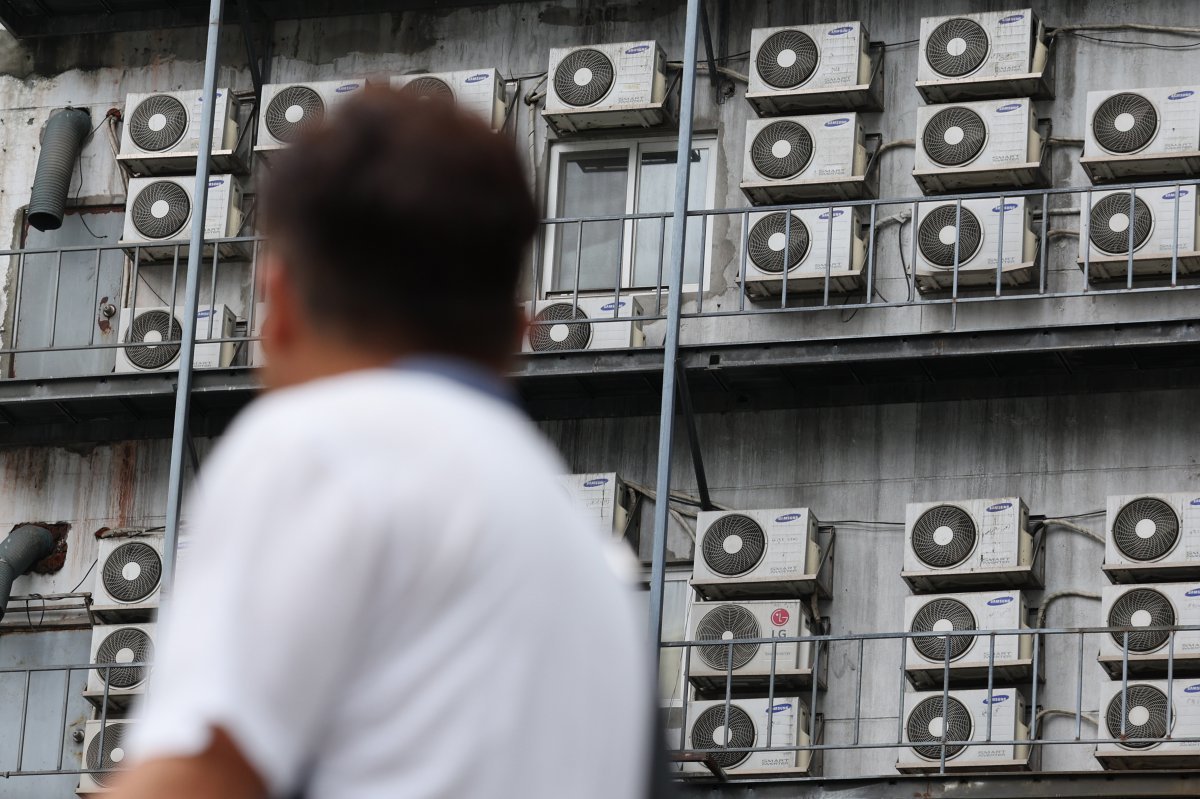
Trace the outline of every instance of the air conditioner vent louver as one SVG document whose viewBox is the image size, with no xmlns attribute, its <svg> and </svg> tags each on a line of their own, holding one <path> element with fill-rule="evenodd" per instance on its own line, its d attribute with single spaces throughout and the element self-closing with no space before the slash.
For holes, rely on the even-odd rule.
<svg viewBox="0 0 1200 799">
<path fill-rule="evenodd" d="M 929 158 L 941 166 L 956 167 L 965 165 L 975 159 L 983 149 L 988 137 L 987 127 L 981 117 L 973 110 L 960 106 L 952 106 L 936 113 L 925 126 L 922 136 L 924 149 Z"/>
<path fill-rule="evenodd" d="M 1129 686 L 1123 703 L 1121 693 L 1117 693 L 1108 704 L 1105 715 L 1106 725 L 1109 735 L 1126 748 L 1143 749 L 1158 745 L 1152 741 L 1126 741 L 1120 739 L 1163 738 L 1167 736 L 1167 698 L 1162 692 L 1153 686 L 1138 684 Z M 1122 736 L 1122 710 L 1124 706 L 1124 733 Z"/>
<path fill-rule="evenodd" d="M 692 728 L 691 745 L 693 749 L 734 748 L 751 748 L 755 746 L 756 735 L 754 722 L 742 707 L 730 704 L 727 718 L 724 706 L 714 706 L 703 711 L 697 718 Z M 709 755 L 722 769 L 732 769 L 751 757 L 748 752 L 716 752 Z M 726 744 L 726 733 L 729 739 Z"/>
<path fill-rule="evenodd" d="M 571 106 L 584 107 L 595 104 L 607 95 L 613 84 L 615 74 L 613 65 L 609 58 L 598 50 L 589 48 L 572 51 L 559 63 L 555 71 L 554 80 L 555 90 L 562 101 Z"/>
<path fill-rule="evenodd" d="M 951 268 L 955 265 L 955 240 L 958 240 L 958 261 L 960 265 L 973 258 L 982 246 L 982 229 L 977 216 L 965 207 L 961 208 L 961 223 L 955 228 L 958 209 L 954 204 L 936 207 L 923 218 L 918 230 L 918 242 L 920 250 L 925 259 L 937 266 Z"/>
<path fill-rule="evenodd" d="M 781 121 L 769 125 L 759 132 L 751 146 L 751 158 L 755 169 L 765 177 L 775 180 L 784 180 L 799 174 L 809 166 L 814 153 L 813 140 L 807 129 L 801 124 L 791 121 Z"/>
<path fill-rule="evenodd" d="M 112 551 L 102 565 L 102 578 L 105 589 L 111 597 L 119 601 L 129 603 L 142 601 L 151 595 L 158 586 L 162 571 L 162 561 L 157 551 L 147 544 L 135 541 L 121 545 Z"/>
<path fill-rule="evenodd" d="M 1115 545 L 1123 555 L 1133 560 L 1145 562 L 1159 559 L 1174 548 L 1180 533 L 1180 521 L 1174 510 L 1167 503 L 1155 498 L 1140 498 L 1128 503 L 1119 511 L 1112 525 L 1112 534 Z"/>
<path fill-rule="evenodd" d="M 137 195 L 132 204 L 130 211 L 135 229 L 147 239 L 156 240 L 171 238 L 180 232 L 190 217 L 192 211 L 190 198 L 186 189 L 174 181 L 160 180 L 146 185 Z"/>
<path fill-rule="evenodd" d="M 761 526 L 754 520 L 747 516 L 739 514 L 729 514 L 718 519 L 710 526 L 703 539 L 702 554 L 705 562 L 714 573 L 728 577 L 735 577 L 749 572 L 761 561 L 766 549 L 766 536 Z"/>
<path fill-rule="evenodd" d="M 1124 254 L 1129 252 L 1130 203 L 1128 194 L 1120 193 L 1104 196 L 1093 205 L 1089 215 L 1088 235 L 1092 244 L 1103 252 L 1114 254 Z M 1133 247 L 1135 251 L 1143 245 L 1150 236 L 1153 225 L 1153 216 L 1148 206 L 1139 196 L 1133 198 Z"/>
<path fill-rule="evenodd" d="M 717 641 L 735 639 L 750 639 L 762 637 L 760 629 L 753 613 L 745 607 L 732 604 L 724 604 L 707 611 L 696 628 L 696 641 Z M 730 645 L 699 647 L 698 654 L 707 665 L 715 669 L 725 669 L 729 663 Z M 752 660 L 759 650 L 759 644 L 734 644 L 732 648 L 732 669 L 739 669 Z"/>
<path fill-rule="evenodd" d="M 530 345 L 535 352 L 586 349 L 591 339 L 591 324 L 585 321 L 589 318 L 584 311 L 567 302 L 550 304 L 534 316 L 534 322 L 555 322 L 560 324 L 533 325 L 530 329 Z"/>
<path fill-rule="evenodd" d="M 948 78 L 958 78 L 971 74 L 983 64 L 989 52 L 989 39 L 983 27 L 973 20 L 964 18 L 955 18 L 946 21 L 937 26 L 928 38 L 926 46 L 926 57 L 931 67 L 939 74 Z"/>
<path fill-rule="evenodd" d="M 803 221 L 795 213 L 791 214 L 790 230 L 786 212 L 777 212 L 762 218 L 751 228 L 748 238 L 748 255 L 758 269 L 769 274 L 783 274 L 785 267 L 785 241 L 787 250 L 786 263 L 789 272 L 800 265 L 808 254 L 811 243 L 809 232 Z"/>
<path fill-rule="evenodd" d="M 977 530 L 971 515 L 962 509 L 951 505 L 941 505 L 927 511 L 919 517 L 912 530 L 912 548 L 921 562 L 933 568 L 949 568 L 964 562 L 974 549 L 977 541 Z"/>
<path fill-rule="evenodd" d="M 152 638 L 144 631 L 135 627 L 122 627 L 110 634 L 99 644 L 94 661 L 98 664 L 121 663 L 147 663 L 153 660 L 154 648 Z M 135 687 L 145 681 L 148 669 L 143 665 L 97 670 L 101 680 L 106 680 L 110 687 L 116 689 L 126 689 Z"/>
<path fill-rule="evenodd" d="M 450 86 L 443 80 L 432 77 L 420 77 L 406 83 L 401 92 L 422 99 L 437 99 L 454 100 L 454 93 Z"/>
<path fill-rule="evenodd" d="M 125 723 L 116 722 L 103 726 L 103 735 L 98 731 L 88 745 L 86 757 L 87 769 L 95 772 L 90 775 L 92 780 L 101 787 L 108 787 L 116 776 L 112 772 L 119 768 L 125 754 Z M 103 751 L 100 750 L 103 742 Z"/>
<path fill-rule="evenodd" d="M 913 619 L 910 632 L 928 632 L 954 630 L 972 630 L 979 629 L 976 620 L 970 609 L 963 603 L 955 599 L 939 598 L 931 601 L 922 606 Z M 949 660 L 954 661 L 961 657 L 972 647 L 975 636 L 926 637 L 913 638 L 913 645 L 922 656 L 931 661 L 944 661 L 949 647 Z"/>
<path fill-rule="evenodd" d="M 264 118 L 269 132 L 277 141 L 287 143 L 294 142 L 303 132 L 321 123 L 325 113 L 325 104 L 318 92 L 306 86 L 288 86 L 279 91 L 271 100 L 265 113 Z"/>
<path fill-rule="evenodd" d="M 1115 154 L 1129 154 L 1137 152 L 1144 148 L 1153 140 L 1158 128 L 1158 114 L 1152 102 L 1140 94 L 1128 92 L 1113 95 L 1102 102 L 1093 114 L 1092 127 L 1096 141 L 1106 150 Z"/>
<path fill-rule="evenodd" d="M 808 35 L 801 31 L 793 30 L 785 30 L 774 34 L 767 38 L 760 47 L 756 60 L 758 73 L 767 84 L 778 89 L 790 89 L 800 86 L 812 76 L 817 66 L 820 56 L 818 47 Z"/>
<path fill-rule="evenodd" d="M 178 143 L 188 130 L 188 114 L 182 103 L 170 95 L 158 94 L 149 97 L 139 103 L 129 117 L 130 138 L 140 149 L 151 152 L 159 152 L 169 149 Z"/>
<path fill-rule="evenodd" d="M 124 344 L 143 345 L 126 347 L 124 351 L 130 362 L 141 369 L 150 370 L 161 369 L 175 360 L 181 348 L 182 328 L 177 319 L 168 312 L 159 310 L 151 310 L 137 314 L 125 335 Z"/>
<path fill-rule="evenodd" d="M 905 724 L 909 742 L 919 744 L 936 742 L 937 745 L 914 746 L 914 751 L 920 756 L 930 760 L 940 760 L 942 751 L 941 741 L 962 742 L 970 740 L 972 732 L 972 724 L 969 712 L 961 702 L 953 697 L 948 697 L 943 713 L 943 697 L 929 697 L 917 704 L 909 714 Z M 947 760 L 964 751 L 965 743 L 945 746 Z"/>
<path fill-rule="evenodd" d="M 1170 627 L 1176 624 L 1176 615 L 1170 600 L 1158 591 L 1147 588 L 1139 588 L 1124 593 L 1114 602 L 1109 612 L 1108 623 L 1109 627 Z M 1149 631 L 1111 632 L 1112 638 L 1122 649 L 1127 635 L 1130 652 L 1146 653 L 1155 651 L 1166 643 L 1170 635 L 1169 631 Z"/>
</svg>

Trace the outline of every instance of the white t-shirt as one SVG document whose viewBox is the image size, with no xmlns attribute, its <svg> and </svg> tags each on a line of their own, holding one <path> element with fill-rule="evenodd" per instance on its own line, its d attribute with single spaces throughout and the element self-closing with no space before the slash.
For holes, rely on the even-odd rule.
<svg viewBox="0 0 1200 799">
<path fill-rule="evenodd" d="M 149 698 L 132 745 L 137 760 L 203 752 L 214 726 L 225 728 L 276 797 L 303 791 L 307 799 L 564 799 L 623 799 L 641 796 L 648 782 L 651 706 L 650 661 L 632 587 L 617 577 L 605 537 L 589 525 L 554 481 L 564 467 L 527 420 L 503 402 L 451 379 L 428 373 L 378 370 L 323 380 L 261 399 L 235 424 L 205 468 L 188 526 L 192 543 L 163 623 Z"/>
</svg>

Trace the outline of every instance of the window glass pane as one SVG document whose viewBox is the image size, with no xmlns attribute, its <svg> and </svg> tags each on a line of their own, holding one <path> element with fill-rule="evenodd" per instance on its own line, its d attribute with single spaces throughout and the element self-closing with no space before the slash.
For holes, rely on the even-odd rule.
<svg viewBox="0 0 1200 799">
<path fill-rule="evenodd" d="M 625 214 L 628 179 L 628 149 L 562 155 L 559 164 L 560 183 L 557 217 L 583 217 Z M 606 221 L 559 225 L 556 232 L 556 255 L 552 291 L 574 290 L 578 255 L 579 288 L 583 290 L 616 289 L 621 264 L 620 237 L 622 221 Z M 579 241 L 582 226 L 582 247 Z"/>
<path fill-rule="evenodd" d="M 653 287 L 659 284 L 659 261 L 661 244 L 663 278 L 661 282 L 665 284 L 671 261 L 671 218 L 636 220 L 633 281 L 637 287 Z M 676 152 L 643 153 L 639 165 L 637 213 L 673 212 Z M 709 207 L 706 200 L 711 151 L 708 147 L 692 149 L 689 191 L 689 209 L 705 209 Z M 702 219 L 690 217 L 686 237 L 685 283 L 699 283 L 703 262 L 701 247 Z"/>
</svg>

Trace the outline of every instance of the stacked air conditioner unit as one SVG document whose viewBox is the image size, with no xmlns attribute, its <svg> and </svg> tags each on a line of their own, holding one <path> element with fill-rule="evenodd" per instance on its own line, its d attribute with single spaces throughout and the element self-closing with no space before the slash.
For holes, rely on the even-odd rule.
<svg viewBox="0 0 1200 799">
<path fill-rule="evenodd" d="M 915 276 L 919 289 L 930 291 L 967 287 L 993 286 L 999 280 L 1004 286 L 1019 286 L 1029 283 L 1034 278 L 1037 258 L 1037 239 L 1032 229 L 1029 208 L 1024 197 L 1007 198 L 989 197 L 943 202 L 922 202 L 918 206 L 915 234 L 917 238 Z"/>
<path fill-rule="evenodd" d="M 194 194 L 195 176 L 176 177 L 132 178 L 128 185 L 124 229 L 121 244 L 135 250 L 139 261 L 173 260 L 187 252 L 195 206 Z M 207 202 L 204 211 L 204 236 L 206 240 L 239 236 L 242 223 L 241 203 L 242 197 L 241 186 L 232 174 L 211 175 L 208 181 Z"/>
<path fill-rule="evenodd" d="M 157 610 L 159 602 L 159 591 L 163 567 L 163 539 L 161 534 L 129 537 L 107 538 L 100 540 L 96 572 L 96 581 L 92 591 L 94 613 L 104 621 L 125 623 L 149 620 Z"/>
<path fill-rule="evenodd" d="M 455 102 L 462 108 L 479 116 L 496 132 L 503 126 L 507 115 L 507 106 L 504 80 L 496 68 L 489 68 L 436 73 L 392 76 L 390 84 L 404 92 L 422 98 L 439 98 Z"/>
<path fill-rule="evenodd" d="M 862 225 L 855 207 L 840 207 L 752 213 L 748 215 L 749 229 L 745 235 L 746 249 L 744 290 L 753 300 L 782 295 L 785 289 L 789 295 L 823 293 L 827 283 L 831 293 L 847 293 L 861 286 L 866 250 Z"/>
<path fill-rule="evenodd" d="M 862 189 L 851 186 L 865 180 L 867 163 L 863 132 L 856 113 L 749 119 L 746 129 L 742 190 L 753 203 L 766 204 L 809 199 L 852 198 L 862 196 Z"/>
<path fill-rule="evenodd" d="M 730 687 L 740 691 L 751 690 L 768 691 L 772 678 L 777 691 L 799 689 L 806 678 L 812 678 L 816 645 L 807 638 L 821 634 L 806 605 L 801 600 L 755 600 L 730 602 L 694 602 L 689 616 L 687 641 L 713 641 L 713 646 L 693 648 L 689 666 L 689 679 L 700 691 L 722 693 L 730 676 Z M 723 643 L 729 640 L 774 638 L 775 644 L 749 643 Z"/>
<path fill-rule="evenodd" d="M 625 349 L 643 346 L 644 340 L 641 323 L 638 319 L 643 313 L 640 301 L 633 296 L 609 297 L 580 296 L 576 298 L 569 296 L 538 301 L 533 304 L 530 327 L 522 350 L 526 352 L 555 352 L 581 350 Z"/>
<path fill-rule="evenodd" d="M 798 597 L 812 592 L 822 572 L 822 552 L 817 540 L 818 520 L 807 508 L 729 512 L 700 512 L 697 521 L 696 550 L 691 585 L 702 598 L 709 599 L 768 597 Z"/>
<path fill-rule="evenodd" d="M 1086 233 L 1080 237 L 1080 263 L 1085 265 L 1090 279 L 1125 279 L 1130 271 L 1129 254 L 1132 250 L 1132 275 L 1169 275 L 1174 267 L 1178 276 L 1194 272 L 1200 265 L 1200 247 L 1197 240 L 1199 206 L 1196 201 L 1196 184 L 1186 184 L 1181 188 L 1158 187 L 1124 191 L 1091 192 L 1091 206 L 1081 210 L 1080 230 Z"/>
<path fill-rule="evenodd" d="M 277 150 L 290 144 L 306 131 L 317 126 L 342 103 L 363 88 L 366 82 L 360 79 L 285 84 L 271 84 L 263 86 L 259 107 L 257 151 L 268 151 Z"/>
<path fill-rule="evenodd" d="M 1015 688 L 997 688 L 990 690 L 950 690 L 947 697 L 941 690 L 906 694 L 904 703 L 903 738 L 896 767 L 901 772 L 939 772 L 944 761 L 946 771 L 983 771 L 1024 770 L 1030 766 L 1029 728 L 1024 699 Z"/>
<path fill-rule="evenodd" d="M 1175 580 L 1200 578 L 1200 495 L 1179 493 L 1175 494 L 1147 494 L 1109 497 L 1107 504 L 1107 534 L 1104 570 L 1114 582 L 1143 582 L 1156 579 Z"/>
<path fill-rule="evenodd" d="M 943 102 L 960 99 L 1034 95 L 1048 98 L 1053 92 L 1049 71 L 1049 40 L 1044 26 L 1031 9 L 1014 10 L 922 18 L 921 23 L 916 87 L 928 102 Z"/>
<path fill-rule="evenodd" d="M 802 775 L 812 772 L 813 751 L 774 751 L 752 752 L 722 750 L 763 748 L 770 746 L 772 750 L 810 745 L 812 726 L 808 708 L 798 696 L 774 697 L 773 702 L 766 698 L 730 700 L 727 706 L 725 701 L 692 701 L 687 705 L 686 744 L 692 750 L 707 750 L 712 761 L 728 776 L 753 775 Z M 708 767 L 702 763 L 684 762 L 684 773 L 709 773 Z"/>
<path fill-rule="evenodd" d="M 1088 92 L 1087 98 L 1087 121 L 1082 164 L 1094 183 L 1109 182 L 1132 177 L 1169 176 L 1184 174 L 1195 175 L 1200 154 L 1200 86 Z"/>
<path fill-rule="evenodd" d="M 635 504 L 635 497 L 632 491 L 616 473 L 590 473 L 559 476 L 560 483 L 575 505 L 591 519 L 597 528 L 619 538 L 630 532 L 630 514 Z"/>
<path fill-rule="evenodd" d="M 1180 631 L 1173 634 L 1170 630 L 1157 628 L 1200 626 L 1200 581 L 1193 582 L 1106 586 L 1103 590 L 1102 604 L 1105 627 L 1117 628 L 1101 638 L 1099 659 L 1112 674 L 1120 674 L 1126 662 L 1132 671 L 1165 671 L 1169 667 L 1177 674 L 1195 672 L 1200 666 L 1200 631 Z"/>
<path fill-rule="evenodd" d="M 905 662 L 910 678 L 917 684 L 929 687 L 942 682 L 944 669 L 948 667 L 951 679 L 986 679 L 990 667 L 1002 681 L 1014 682 L 1028 673 L 1032 666 L 1032 634 L 1010 633 L 1026 629 L 1026 605 L 1021 591 L 993 591 L 967 593 L 915 595 L 905 599 L 906 630 L 913 633 L 941 633 L 975 631 L 979 634 L 961 635 L 920 636 L 908 639 Z M 989 634 L 1008 630 L 1010 634 Z"/>
<path fill-rule="evenodd" d="M 144 693 L 150 669 L 148 665 L 154 658 L 155 624 L 113 624 L 93 627 L 90 662 L 98 667 L 89 671 L 85 695 L 98 705 L 105 703 L 120 708 L 127 707 L 130 699 Z"/>
<path fill-rule="evenodd" d="M 1095 756 L 1107 769 L 1191 769 L 1200 767 L 1200 682 L 1194 679 L 1103 681 L 1100 687 L 1100 709 L 1099 738 L 1108 739 L 1096 747 Z"/>
<path fill-rule="evenodd" d="M 173 371 L 178 369 L 183 331 L 179 308 L 158 307 L 121 308 L 118 326 L 118 340 L 122 346 L 117 351 L 115 370 L 118 374 Z M 195 327 L 196 341 L 193 361 L 194 367 L 200 369 L 225 368 L 232 365 L 236 347 L 232 339 L 235 334 L 236 317 L 227 306 L 217 305 L 212 308 L 203 308 L 197 312 Z"/>
<path fill-rule="evenodd" d="M 570 48 L 555 48 L 550 51 L 544 118 L 561 134 L 599 128 L 649 127 L 661 124 L 669 119 L 665 53 L 655 40 Z"/>
<path fill-rule="evenodd" d="M 203 92 L 198 90 L 145 93 L 132 93 L 126 96 L 124 119 L 118 161 L 129 164 L 137 173 L 164 174 L 171 171 L 194 170 L 199 149 L 199 134 Z M 215 90 L 214 116 L 211 149 L 214 154 L 230 154 L 237 148 L 239 131 L 228 87 Z"/>
<path fill-rule="evenodd" d="M 871 88 L 878 88 L 871 59 L 868 53 L 869 34 L 860 21 L 753 29 L 750 40 L 750 70 L 746 99 L 760 115 L 772 115 L 792 111 L 849 108 L 881 111 L 881 98 Z"/>
<path fill-rule="evenodd" d="M 85 722 L 83 745 L 80 780 L 76 795 L 85 796 L 108 793 L 116 779 L 116 772 L 129 763 L 126 759 L 132 723 L 124 720 L 103 722 L 98 720 Z"/>
<path fill-rule="evenodd" d="M 983 188 L 1028 188 L 1044 183 L 1042 138 L 1038 131 L 1032 102 L 1027 98 L 1012 98 L 953 104 L 921 106 L 917 109 L 916 155 L 913 175 L 926 193 Z"/>
<path fill-rule="evenodd" d="M 938 590 L 963 586 L 1020 586 L 1041 583 L 1038 570 L 1041 559 L 1035 557 L 1033 538 L 1029 530 L 1029 512 L 1021 498 L 1011 498 L 960 500 L 908 504 L 906 508 L 905 545 L 902 575 L 911 586 L 924 590 Z"/>
</svg>

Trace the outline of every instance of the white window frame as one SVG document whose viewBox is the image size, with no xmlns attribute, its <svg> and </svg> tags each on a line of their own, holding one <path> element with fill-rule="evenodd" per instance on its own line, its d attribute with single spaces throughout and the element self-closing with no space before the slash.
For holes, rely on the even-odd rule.
<svg viewBox="0 0 1200 799">
<path fill-rule="evenodd" d="M 635 214 L 640 187 L 639 168 L 642 155 L 663 152 L 676 153 L 678 145 L 676 139 L 657 137 L 555 142 L 551 147 L 546 198 L 547 218 L 557 218 L 562 186 L 561 161 L 563 156 L 579 153 L 626 149 L 629 153 L 627 173 L 630 177 L 626 191 L 625 214 Z M 538 299 L 574 294 L 571 290 L 551 291 L 557 265 L 556 246 L 559 225 L 548 225 L 544 235 Z M 636 296 L 653 296 L 658 288 L 632 285 L 635 219 L 625 219 L 621 255 L 621 293 Z M 718 148 L 716 134 L 701 134 L 693 137 L 692 149 L 707 149 L 709 156 L 709 165 L 705 189 L 705 209 L 712 209 L 715 203 Z M 712 244 L 714 217 L 709 215 L 706 222 L 701 273 L 703 290 L 707 291 L 710 285 L 713 249 Z M 582 296 L 612 295 L 612 289 L 580 290 Z M 694 293 L 701 289 L 701 284 L 690 282 L 683 285 L 684 293 Z M 662 283 L 665 294 L 669 264 L 664 262 Z M 671 238 L 670 218 L 668 214 L 664 250 Z"/>
</svg>

